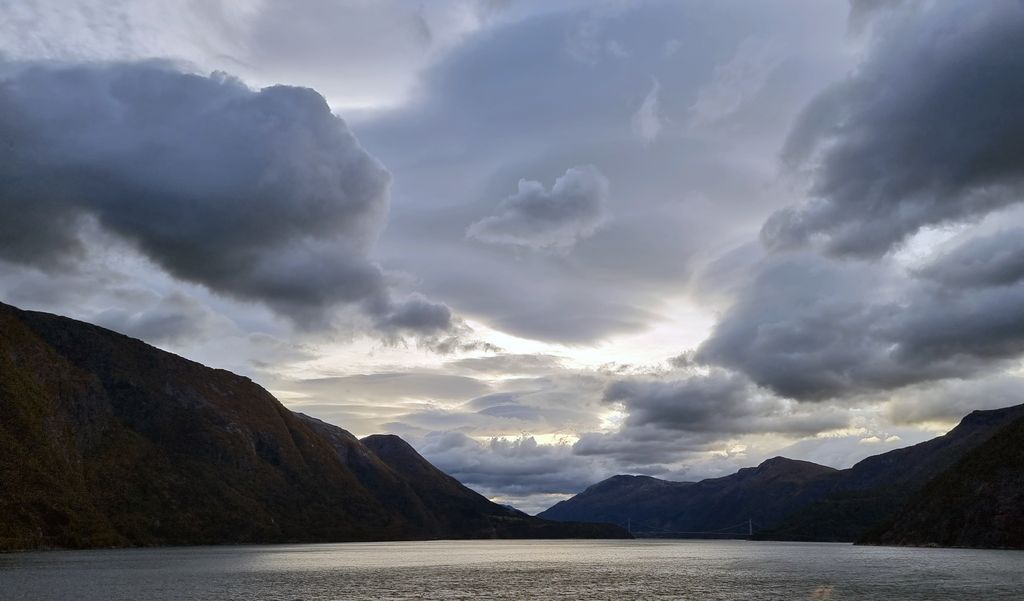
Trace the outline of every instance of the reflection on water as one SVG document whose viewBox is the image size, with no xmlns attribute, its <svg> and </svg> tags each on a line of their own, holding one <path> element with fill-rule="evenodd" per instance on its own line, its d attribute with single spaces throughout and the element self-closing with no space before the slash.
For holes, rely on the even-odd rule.
<svg viewBox="0 0 1024 601">
<path fill-rule="evenodd" d="M 690 541 L 638 540 L 634 541 L 459 541 L 43 552 L 0 555 L 0 599 L 7 600 L 211 600 L 468 599 L 686 599 L 821 600 L 1024 599 L 1024 552 L 856 547 L 850 545 L 727 541 Z"/>
</svg>

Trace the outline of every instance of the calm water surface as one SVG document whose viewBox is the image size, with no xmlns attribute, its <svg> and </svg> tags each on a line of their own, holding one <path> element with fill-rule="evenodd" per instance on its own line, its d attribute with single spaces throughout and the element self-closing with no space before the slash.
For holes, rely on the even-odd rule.
<svg viewBox="0 0 1024 601">
<path fill-rule="evenodd" d="M 845 545 L 732 541 L 635 541 L 480 541 L 226 547 L 47 552 L 0 555 L 0 600 L 55 600 L 112 601 L 129 600 L 216 600 L 463 599 L 661 599 L 844 600 L 1024 599 L 1024 552 L 880 548 Z"/>
</svg>

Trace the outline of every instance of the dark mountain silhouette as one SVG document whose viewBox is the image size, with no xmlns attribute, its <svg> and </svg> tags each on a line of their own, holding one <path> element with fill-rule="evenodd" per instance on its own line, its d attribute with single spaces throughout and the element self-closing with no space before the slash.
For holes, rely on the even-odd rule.
<svg viewBox="0 0 1024 601">
<path fill-rule="evenodd" d="M 634 530 L 652 534 L 660 532 L 712 532 L 720 530 L 745 531 L 749 519 L 761 525 L 776 525 L 791 512 L 794 506 L 805 505 L 826 492 L 827 478 L 837 470 L 808 462 L 775 457 L 754 468 L 745 468 L 730 476 L 694 482 L 671 482 L 644 476 L 616 476 L 593 486 L 573 498 L 561 502 L 537 515 L 546 519 L 598 521 L 626 525 L 628 519 Z M 741 524 L 742 529 L 729 528 Z"/>
<path fill-rule="evenodd" d="M 1018 418 L 929 482 L 892 516 L 862 538 L 861 543 L 900 545 L 1015 548 L 1024 550 L 1024 417 Z"/>
<path fill-rule="evenodd" d="M 1024 405 L 994 410 L 974 411 L 949 432 L 932 440 L 867 458 L 848 469 L 838 472 L 828 495 L 813 503 L 796 511 L 775 530 L 761 533 L 761 537 L 785 540 L 856 541 L 903 506 L 924 485 L 954 465 L 972 450 L 980 446 L 1018 418 L 1024 416 Z"/>
<path fill-rule="evenodd" d="M 1024 471 L 1019 456 L 991 450 L 1016 445 L 1024 448 L 1024 436 L 1020 433 L 1024 405 L 995 410 L 973 412 L 947 434 L 919 444 L 870 457 L 843 471 L 778 457 L 726 477 L 695 482 L 671 482 L 643 476 L 614 476 L 537 515 L 546 519 L 596 521 L 625 525 L 629 519 L 635 533 L 739 531 L 730 527 L 752 519 L 756 526 L 755 538 L 781 540 L 844 541 L 914 542 L 948 544 L 952 541 L 977 541 L 985 546 L 996 537 L 965 525 L 962 533 L 955 525 L 972 518 L 983 520 L 987 508 L 998 507 L 1006 526 L 1019 525 L 1020 515 L 1008 509 L 1021 494 Z M 950 518 L 946 534 L 932 533 L 924 537 L 925 529 L 908 530 L 909 516 L 928 516 L 956 507 L 965 514 L 960 518 Z M 970 496 L 983 490 L 991 497 L 986 501 Z M 986 472 L 966 465 L 986 465 Z M 997 546 L 1013 546 L 1006 539 Z"/>
<path fill-rule="evenodd" d="M 454 538 L 550 537 L 623 537 L 624 530 L 604 525 L 551 523 L 490 502 L 438 470 L 397 437 L 370 437 L 364 443 L 342 429 L 289 410 L 248 378 L 206 367 L 97 326 L 0 304 L 0 549 L 61 547 Z"/>
</svg>

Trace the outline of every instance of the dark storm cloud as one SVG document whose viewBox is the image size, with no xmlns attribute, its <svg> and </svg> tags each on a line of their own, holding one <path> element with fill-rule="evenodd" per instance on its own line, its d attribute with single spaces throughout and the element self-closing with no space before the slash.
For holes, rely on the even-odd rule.
<svg viewBox="0 0 1024 601">
<path fill-rule="evenodd" d="M 890 339 L 896 343 L 890 356 L 901 364 L 910 368 L 939 369 L 953 374 L 965 370 L 970 373 L 989 367 L 997 367 L 999 361 L 1016 357 L 1024 352 L 1024 285 L 1008 287 L 997 287 L 965 292 L 920 290 L 898 316 L 898 321 L 887 328 Z"/>
<path fill-rule="evenodd" d="M 286 309 L 315 310 L 339 298 L 357 300 L 373 296 L 380 287 L 380 271 L 362 257 L 386 214 L 388 173 L 361 148 L 341 120 L 333 116 L 321 97 L 309 89 L 278 87 L 253 92 L 236 80 L 220 75 L 205 77 L 182 73 L 165 64 L 145 63 L 66 67 L 26 66 L 5 77 L 0 93 L 5 144 L 2 170 L 7 181 L 1 197 L 9 228 L 15 228 L 26 209 L 40 235 L 64 239 L 38 258 L 64 254 L 78 242 L 74 218 L 87 215 L 138 246 L 144 253 L 174 275 L 244 299 L 263 300 Z M 20 248 L 35 237 L 8 233 L 0 250 L 9 259 L 32 261 Z M 34 210 L 54 218 L 54 230 L 34 218 Z"/>
<path fill-rule="evenodd" d="M 918 276 L 935 281 L 950 288 L 963 287 L 978 287 L 1012 285 L 1024 279 L 1024 228 L 1014 228 L 971 239 L 950 252 L 929 263 L 917 271 Z"/>
<path fill-rule="evenodd" d="M 922 382 L 971 376 L 998 369 L 1024 352 L 1024 283 L 1009 285 L 978 281 L 974 287 L 947 287 L 933 283 L 946 277 L 942 266 L 948 266 L 954 278 L 963 273 L 961 259 L 966 253 L 978 258 L 977 273 L 1001 273 L 1002 254 L 975 252 L 976 243 L 967 243 L 929 265 L 927 279 L 908 278 L 890 266 L 835 262 L 816 255 L 788 255 L 770 259 L 756 268 L 750 282 L 698 350 L 696 360 L 735 369 L 782 396 L 805 400 L 817 400 L 895 389 Z"/>
<path fill-rule="evenodd" d="M 677 380 L 655 380 L 637 379 L 616 381 L 609 385 L 604 394 L 605 401 L 622 403 L 629 415 L 625 423 L 627 427 L 652 425 L 662 428 L 680 431 L 703 432 L 733 431 L 736 427 L 737 420 L 744 420 L 757 410 L 756 391 L 744 377 L 720 371 L 716 371 L 706 376 L 698 376 Z"/>
<path fill-rule="evenodd" d="M 431 333 L 447 331 L 452 327 L 452 315 L 450 310 L 447 306 L 429 301 L 420 295 L 414 294 L 409 298 L 393 306 L 391 311 L 382 315 L 377 324 L 382 330 L 401 332 L 405 331 Z"/>
<path fill-rule="evenodd" d="M 811 254 L 771 260 L 757 268 L 735 302 L 723 315 L 710 336 L 698 349 L 696 359 L 741 371 L 753 380 L 783 396 L 801 399 L 823 399 L 861 388 L 898 383 L 885 357 L 887 344 L 874 334 L 881 325 L 884 309 L 885 274 L 861 265 L 837 265 Z M 870 297 L 878 295 L 879 306 L 872 304 Z"/>
<path fill-rule="evenodd" d="M 227 75 L 201 76 L 178 71 L 169 64 L 150 62 L 76 66 L 8 65 L 0 87 L 0 172 L 4 180 L 0 201 L 5 217 L 0 227 L 0 258 L 47 268 L 72 261 L 83 249 L 82 227 L 91 222 L 126 241 L 173 276 L 240 300 L 261 302 L 303 324 L 325 322 L 329 309 L 340 303 L 358 303 L 386 328 L 434 331 L 445 328 L 449 309 L 418 297 L 399 304 L 391 300 L 380 268 L 366 258 L 386 218 L 390 175 L 360 145 L 342 120 L 332 114 L 323 98 L 311 89 L 281 86 L 254 91 Z"/>
<path fill-rule="evenodd" d="M 523 246 L 538 249 L 569 249 L 579 240 L 590 236 L 607 220 L 609 185 L 607 178 L 593 166 L 577 166 L 569 169 L 555 181 L 551 189 L 547 191 L 541 182 L 521 179 L 516 193 L 506 198 L 499 204 L 498 213 L 472 224 L 467 230 L 467 236 L 487 243 Z"/>
<path fill-rule="evenodd" d="M 653 428 L 692 433 L 719 434 L 735 434 L 749 432 L 800 434 L 813 434 L 845 425 L 846 420 L 826 410 L 805 414 L 792 410 L 786 402 L 757 387 L 742 375 L 716 369 L 705 373 L 677 379 L 640 378 L 615 381 L 605 390 L 604 401 L 611 403 L 620 403 L 628 414 L 624 424 L 623 433 L 632 428 Z"/>
<path fill-rule="evenodd" d="M 770 248 L 786 248 L 810 243 L 820 244 L 833 255 L 880 256 L 924 226 L 973 219 L 1024 198 L 1024 115 L 1018 108 L 1024 104 L 1024 4 L 1014 0 L 995 0 L 991 2 L 911 3 L 907 8 L 887 14 L 873 31 L 872 47 L 866 60 L 849 78 L 821 94 L 805 110 L 787 142 L 785 157 L 794 167 L 812 172 L 811 201 L 776 212 L 765 224 L 761 235 Z"/>
</svg>

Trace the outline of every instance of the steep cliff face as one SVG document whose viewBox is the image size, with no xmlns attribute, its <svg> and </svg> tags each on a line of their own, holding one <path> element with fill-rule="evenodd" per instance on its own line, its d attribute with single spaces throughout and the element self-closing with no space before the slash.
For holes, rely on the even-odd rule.
<svg viewBox="0 0 1024 601">
<path fill-rule="evenodd" d="M 870 544 L 1007 548 L 1024 549 L 1024 416 L 1001 428 L 998 432 L 932 480 L 918 492 L 896 513 L 866 535 L 860 542 Z"/>
<path fill-rule="evenodd" d="M 453 508 L 425 497 L 415 474 L 398 472 L 345 430 L 290 411 L 250 379 L 195 363 L 102 328 L 52 315 L 23 311 L 0 304 L 0 548 L 64 547 L 251 542 L 321 541 L 520 536 L 520 530 L 492 524 L 489 516 L 504 516 L 510 511 L 486 500 L 439 472 L 447 491 L 480 499 L 471 507 Z M 550 530 L 550 536 L 621 536 L 626 533 L 613 528 Z"/>
</svg>

